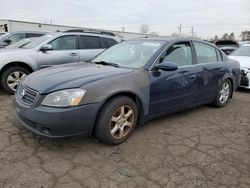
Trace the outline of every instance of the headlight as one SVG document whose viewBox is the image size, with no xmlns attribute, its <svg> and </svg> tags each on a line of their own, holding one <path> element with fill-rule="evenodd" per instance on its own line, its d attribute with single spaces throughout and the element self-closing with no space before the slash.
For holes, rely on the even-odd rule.
<svg viewBox="0 0 250 188">
<path fill-rule="evenodd" d="M 57 107 L 68 107 L 75 106 L 79 105 L 86 92 L 86 90 L 82 89 L 66 89 L 68 90 L 63 90 L 52 93 L 47 95 L 44 100 L 43 99 L 42 105 L 46 106 Z"/>
</svg>

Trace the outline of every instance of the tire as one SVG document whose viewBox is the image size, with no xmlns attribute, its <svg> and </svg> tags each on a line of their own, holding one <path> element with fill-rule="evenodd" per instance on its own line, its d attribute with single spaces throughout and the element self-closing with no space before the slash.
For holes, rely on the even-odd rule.
<svg viewBox="0 0 250 188">
<path fill-rule="evenodd" d="M 99 140 L 100 141 L 106 144 L 111 145 L 115 145 L 119 144 L 123 142 L 131 135 L 134 130 L 135 126 L 137 122 L 138 115 L 138 111 L 137 107 L 135 103 L 132 99 L 129 98 L 124 96 L 119 96 L 121 97 L 116 97 L 107 102 L 103 108 L 102 109 L 98 117 L 96 124 L 95 130 L 95 134 Z"/>
<path fill-rule="evenodd" d="M 226 106 L 229 101 L 231 96 L 232 96 L 233 89 L 232 88 L 232 84 L 230 80 L 226 79 L 226 81 L 225 79 L 219 87 L 219 91 L 218 89 L 217 95 L 214 100 L 212 104 L 216 107 L 218 107 L 218 108 Z"/>
<path fill-rule="evenodd" d="M 1 78 L 1 84 L 3 89 L 10 94 L 14 94 L 17 84 L 26 76 L 31 72 L 27 69 L 23 67 L 15 66 L 14 66 L 7 69 L 2 73 Z"/>
</svg>

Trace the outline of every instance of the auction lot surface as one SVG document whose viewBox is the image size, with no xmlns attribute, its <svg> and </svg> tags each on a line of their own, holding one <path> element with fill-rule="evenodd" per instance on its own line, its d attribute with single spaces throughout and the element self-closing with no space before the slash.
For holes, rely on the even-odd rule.
<svg viewBox="0 0 250 188">
<path fill-rule="evenodd" d="M 40 188 L 53 187 L 67 187 L 71 188 L 84 187 L 156 187 L 186 187 L 250 187 L 250 92 L 243 90 L 239 90 L 226 108 L 217 109 L 209 106 L 204 106 L 196 109 L 183 112 L 149 122 L 144 127 L 139 127 L 128 141 L 118 146 L 113 147 L 104 145 L 92 138 L 74 138 L 55 141 L 39 138 L 20 127 L 15 119 L 12 104 L 13 97 L 0 90 L 0 187 L 36 187 Z"/>
</svg>

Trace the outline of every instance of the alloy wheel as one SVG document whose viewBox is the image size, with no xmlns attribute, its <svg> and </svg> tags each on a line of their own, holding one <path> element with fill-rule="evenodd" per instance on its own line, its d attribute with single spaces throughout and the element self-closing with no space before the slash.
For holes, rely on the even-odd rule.
<svg viewBox="0 0 250 188">
<path fill-rule="evenodd" d="M 110 132 L 113 138 L 116 139 L 121 139 L 128 135 L 131 130 L 135 120 L 135 114 L 133 110 L 130 106 L 126 105 L 121 105 L 123 106 L 118 107 L 113 114 L 113 115 L 110 121 Z"/>
<path fill-rule="evenodd" d="M 224 82 L 220 91 L 220 95 L 219 100 L 222 104 L 226 103 L 229 97 L 230 93 L 230 87 L 229 83 L 225 82 L 225 84 Z"/>
<path fill-rule="evenodd" d="M 13 72 L 10 74 L 9 75 L 7 78 L 7 84 L 10 89 L 14 91 L 16 90 L 17 86 L 27 75 L 27 74 L 21 71 L 16 71 L 14 72 Z"/>
</svg>

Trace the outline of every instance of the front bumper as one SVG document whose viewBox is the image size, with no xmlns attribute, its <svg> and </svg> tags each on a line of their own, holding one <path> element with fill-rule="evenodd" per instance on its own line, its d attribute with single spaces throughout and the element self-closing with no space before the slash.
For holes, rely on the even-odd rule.
<svg viewBox="0 0 250 188">
<path fill-rule="evenodd" d="M 247 69 L 241 69 L 241 78 L 240 87 L 250 89 L 250 71 Z"/>
<path fill-rule="evenodd" d="M 27 106 L 21 102 L 17 96 L 15 96 L 15 106 L 16 116 L 17 120 L 21 123 L 21 125 L 30 131 L 41 136 L 52 138 L 58 138 L 74 136 L 79 135 L 91 135 L 93 130 L 96 117 L 99 109 L 102 103 L 97 103 L 80 106 L 76 107 L 66 108 L 57 108 L 42 106 L 32 107 L 34 106 Z"/>
</svg>

